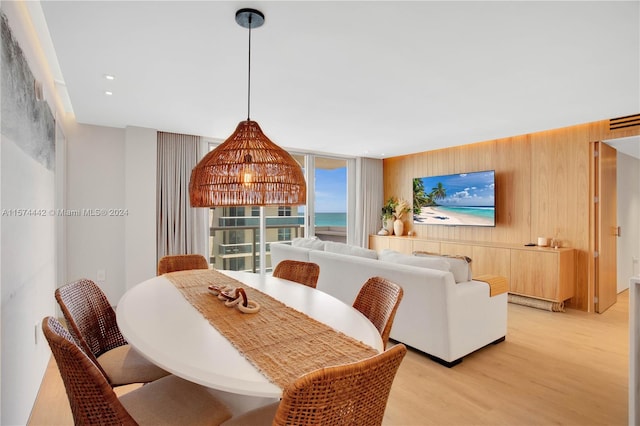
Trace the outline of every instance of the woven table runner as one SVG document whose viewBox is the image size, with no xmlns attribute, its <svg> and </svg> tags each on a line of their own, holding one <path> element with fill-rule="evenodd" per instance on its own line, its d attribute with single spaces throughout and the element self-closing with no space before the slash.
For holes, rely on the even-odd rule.
<svg viewBox="0 0 640 426">
<path fill-rule="evenodd" d="M 487 274 L 486 274 L 473 277 L 473 280 L 486 282 L 490 288 L 490 297 L 507 292 L 509 288 L 508 281 L 506 277 Z"/>
<path fill-rule="evenodd" d="M 319 368 L 359 361 L 377 354 L 375 349 L 310 317 L 305 314 L 287 306 L 276 299 L 215 270 L 190 270 L 168 273 L 163 276 L 169 279 L 190 303 L 244 356 L 268 379 L 283 389 L 301 375 Z M 255 314 L 242 313 L 237 307 L 229 308 L 206 288 L 211 284 L 243 287 L 249 300 L 256 300 L 262 308 Z"/>
</svg>

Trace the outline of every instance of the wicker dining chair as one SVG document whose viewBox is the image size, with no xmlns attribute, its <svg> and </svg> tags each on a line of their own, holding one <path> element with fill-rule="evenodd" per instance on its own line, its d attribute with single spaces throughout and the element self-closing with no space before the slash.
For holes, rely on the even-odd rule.
<svg viewBox="0 0 640 426">
<path fill-rule="evenodd" d="M 205 257 L 199 254 L 186 254 L 182 255 L 168 255 L 161 258 L 158 263 L 158 268 L 157 275 L 163 275 L 161 274 L 177 271 L 199 269 L 209 269 L 209 265 Z"/>
<path fill-rule="evenodd" d="M 327 367 L 305 374 L 285 388 L 280 402 L 264 406 L 233 418 L 222 424 L 226 426 L 253 425 L 340 425 L 377 426 L 381 425 L 393 381 L 401 362 L 408 349 L 402 344 L 397 344 L 384 352 L 367 359 L 349 364 Z"/>
<path fill-rule="evenodd" d="M 117 386 L 135 383 L 144 383 L 153 381 L 167 375 L 169 373 L 150 362 L 128 344 L 117 325 L 115 313 L 101 289 L 92 281 L 88 279 L 80 279 L 56 289 L 55 298 L 61 309 L 70 332 L 87 355 L 104 375 L 112 386 Z"/>
<path fill-rule="evenodd" d="M 75 424 L 80 425 L 143 425 L 174 424 L 178 425 L 201 424 L 217 425 L 231 417 L 231 412 L 226 405 L 211 394 L 206 388 L 173 375 L 169 375 L 118 397 L 99 368 L 77 344 L 66 328 L 54 317 L 45 317 L 42 322 L 42 328 L 57 364 L 64 384 Z"/>
<path fill-rule="evenodd" d="M 376 327 L 380 333 L 383 343 L 386 347 L 396 312 L 403 296 L 403 289 L 398 285 L 388 280 L 381 277 L 370 277 L 360 290 L 352 306 L 365 315 Z"/>
<path fill-rule="evenodd" d="M 299 283 L 316 289 L 317 281 L 319 276 L 320 270 L 319 266 L 315 263 L 292 260 L 283 260 L 277 264 L 273 272 L 273 276 L 276 277 L 285 279 Z"/>
</svg>

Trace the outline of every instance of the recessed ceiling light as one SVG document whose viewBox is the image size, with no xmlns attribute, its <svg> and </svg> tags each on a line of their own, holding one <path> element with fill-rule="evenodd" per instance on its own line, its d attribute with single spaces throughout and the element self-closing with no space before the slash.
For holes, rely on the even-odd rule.
<svg viewBox="0 0 640 426">
<path fill-rule="evenodd" d="M 105 91 L 105 93 L 104 91 L 105 95 L 109 96 L 113 95 L 113 92 L 109 91 Z"/>
<path fill-rule="evenodd" d="M 104 77 L 107 80 L 115 80 L 115 76 L 109 74 L 105 74 Z"/>
</svg>

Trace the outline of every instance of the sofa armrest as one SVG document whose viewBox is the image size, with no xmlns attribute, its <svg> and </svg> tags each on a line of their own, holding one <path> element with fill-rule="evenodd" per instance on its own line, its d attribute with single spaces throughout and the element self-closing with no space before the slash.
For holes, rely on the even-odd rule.
<svg viewBox="0 0 640 426">
<path fill-rule="evenodd" d="M 490 288 L 486 282 L 476 281 L 470 281 L 456 284 L 455 289 L 456 294 L 448 298 L 448 317 L 450 322 L 451 344 L 449 357 L 453 360 L 461 357 L 505 336 L 507 331 L 507 292 L 490 297 Z"/>
</svg>

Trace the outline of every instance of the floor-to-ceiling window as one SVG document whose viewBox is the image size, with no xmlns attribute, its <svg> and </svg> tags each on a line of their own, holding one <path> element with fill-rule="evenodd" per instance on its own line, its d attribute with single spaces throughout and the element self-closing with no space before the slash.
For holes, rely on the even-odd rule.
<svg viewBox="0 0 640 426">
<path fill-rule="evenodd" d="M 345 242 L 347 233 L 348 180 L 348 171 L 349 159 L 313 155 L 292 153 L 305 172 L 308 190 L 307 206 L 270 206 L 264 208 L 266 229 L 265 242 L 266 251 L 265 262 L 265 271 L 271 271 L 270 242 L 291 242 L 294 238 L 315 235 L 320 239 Z M 225 270 L 243 270 L 256 272 L 260 271 L 260 208 L 248 206 L 211 208 L 209 216 L 209 259 L 214 268 Z M 215 148 L 216 144 L 210 143 L 210 149 Z"/>
</svg>

